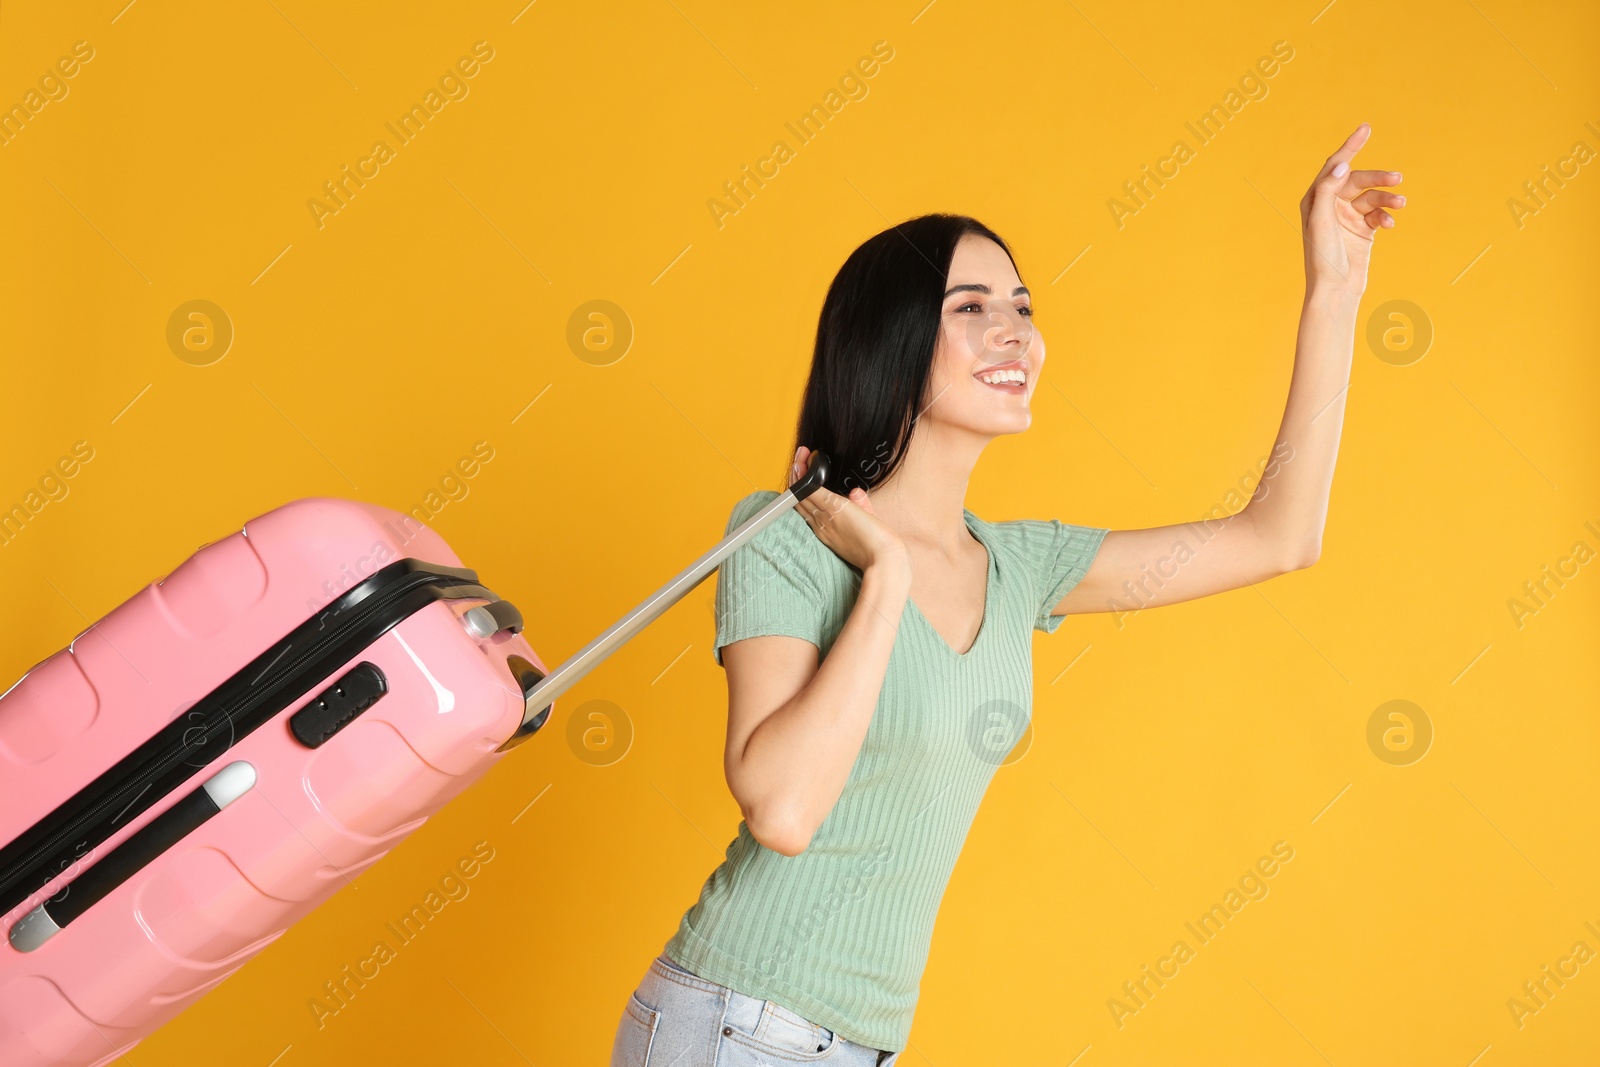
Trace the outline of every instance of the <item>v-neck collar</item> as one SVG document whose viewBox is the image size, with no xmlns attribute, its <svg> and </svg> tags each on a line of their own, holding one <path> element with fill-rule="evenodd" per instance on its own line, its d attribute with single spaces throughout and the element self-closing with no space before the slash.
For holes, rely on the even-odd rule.
<svg viewBox="0 0 1600 1067">
<path fill-rule="evenodd" d="M 978 530 L 979 520 L 970 510 L 963 508 L 963 516 L 967 526 L 975 539 L 984 547 L 987 558 L 984 605 L 980 628 L 966 652 L 957 653 L 927 618 L 911 597 L 907 595 L 907 604 L 915 613 L 935 639 L 957 662 L 969 659 L 990 629 L 989 623 L 993 608 L 996 564 L 993 550 Z"/>
</svg>

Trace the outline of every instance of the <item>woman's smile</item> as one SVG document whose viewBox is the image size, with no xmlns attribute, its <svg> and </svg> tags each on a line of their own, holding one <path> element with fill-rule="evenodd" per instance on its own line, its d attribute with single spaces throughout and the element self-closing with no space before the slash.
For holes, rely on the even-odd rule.
<svg viewBox="0 0 1600 1067">
<path fill-rule="evenodd" d="M 973 374 L 974 378 L 990 388 L 1001 392 L 1025 396 L 1029 391 L 1030 368 L 1027 359 L 1017 359 L 1000 364 L 988 365 Z"/>
</svg>

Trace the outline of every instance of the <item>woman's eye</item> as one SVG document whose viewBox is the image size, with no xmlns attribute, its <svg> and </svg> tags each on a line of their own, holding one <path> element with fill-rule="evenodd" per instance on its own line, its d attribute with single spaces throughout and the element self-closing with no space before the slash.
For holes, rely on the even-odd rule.
<svg viewBox="0 0 1600 1067">
<path fill-rule="evenodd" d="M 960 306 L 954 309 L 957 313 L 966 311 L 970 309 L 981 311 L 984 309 L 982 304 L 974 301 Z M 1018 312 L 1025 317 L 1032 318 L 1034 313 L 1031 305 L 1022 305 L 1017 308 Z"/>
</svg>

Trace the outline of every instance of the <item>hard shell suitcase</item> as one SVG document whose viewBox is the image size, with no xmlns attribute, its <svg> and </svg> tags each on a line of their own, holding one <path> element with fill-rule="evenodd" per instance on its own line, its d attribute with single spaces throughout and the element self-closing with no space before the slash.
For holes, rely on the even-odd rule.
<svg viewBox="0 0 1600 1067">
<path fill-rule="evenodd" d="M 557 697 L 709 575 L 727 556 L 827 479 L 826 458 L 818 455 L 804 478 L 550 673 L 523 637 L 520 612 L 480 583 L 437 534 L 410 517 L 375 505 L 331 498 L 300 499 L 253 519 L 240 532 L 202 547 L 174 571 L 121 604 L 0 695 L 0 974 L 0 1063 L 8 1067 L 108 1064 L 219 983 L 398 843 L 544 724 Z"/>
</svg>

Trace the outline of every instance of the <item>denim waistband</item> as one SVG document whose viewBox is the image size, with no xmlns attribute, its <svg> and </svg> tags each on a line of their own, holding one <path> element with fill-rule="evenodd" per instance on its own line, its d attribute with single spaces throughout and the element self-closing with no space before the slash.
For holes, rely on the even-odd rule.
<svg viewBox="0 0 1600 1067">
<path fill-rule="evenodd" d="M 724 1023 L 752 1033 L 761 1022 L 764 1012 L 768 1017 L 768 1034 L 775 1027 L 783 1027 L 792 1037 L 802 1040 L 814 1037 L 824 1044 L 831 1038 L 846 1062 L 855 1063 L 858 1057 L 871 1055 L 873 1059 L 861 1059 L 863 1063 L 893 1063 L 892 1053 L 851 1042 L 824 1026 L 814 1023 L 788 1008 L 743 993 L 695 974 L 662 953 L 651 963 L 650 971 L 662 979 L 725 998 Z"/>
<path fill-rule="evenodd" d="M 795 1027 L 805 1029 L 819 1027 L 795 1012 L 775 1004 L 768 1009 L 766 1000 L 744 994 L 727 986 L 702 978 L 679 965 L 663 953 L 658 958 L 659 962 L 671 970 L 676 979 L 706 991 L 724 994 L 727 1000 L 724 1022 L 751 1031 L 761 1022 L 763 1010 L 769 1010 L 778 1018 Z"/>
</svg>

